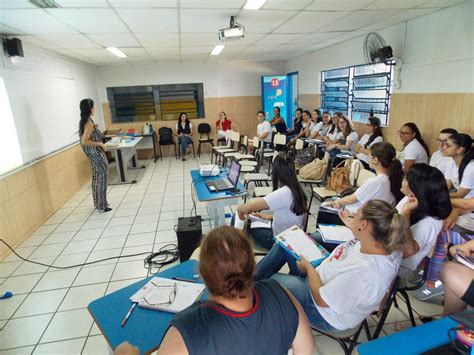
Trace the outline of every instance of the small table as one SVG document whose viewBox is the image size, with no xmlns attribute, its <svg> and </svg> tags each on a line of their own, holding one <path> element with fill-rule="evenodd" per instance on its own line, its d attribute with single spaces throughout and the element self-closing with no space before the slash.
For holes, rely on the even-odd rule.
<svg viewBox="0 0 474 355">
<path fill-rule="evenodd" d="M 136 146 L 138 145 L 143 138 L 141 137 L 137 137 L 134 139 L 126 140 L 122 140 L 122 142 L 115 146 L 111 146 L 106 149 L 114 153 L 114 155 L 117 167 L 117 172 L 119 179 L 119 181 L 115 183 L 110 183 L 110 185 L 135 183 L 138 181 L 128 179 L 127 174 L 127 164 L 130 160 L 132 165 L 131 169 L 142 169 L 146 166 L 137 166 L 138 157 L 137 156 Z"/>
<path fill-rule="evenodd" d="M 227 177 L 227 172 L 222 172 L 219 176 L 202 177 L 199 172 L 199 170 L 191 170 L 191 175 L 198 200 L 201 202 L 206 202 L 209 215 L 214 220 L 214 228 L 225 224 L 225 214 L 224 207 L 238 204 L 238 199 L 246 196 L 248 193 L 245 189 L 244 185 L 239 181 L 237 185 L 239 192 L 235 193 L 231 193 L 231 191 L 214 192 L 210 192 L 205 183 L 209 181 Z"/>
<path fill-rule="evenodd" d="M 157 276 L 167 278 L 178 277 L 188 279 L 193 279 L 193 275 L 198 273 L 198 262 L 194 260 L 189 260 L 185 262 L 142 280 L 98 299 L 92 302 L 88 305 L 88 309 L 94 320 L 112 349 L 114 349 L 123 342 L 126 341 L 139 348 L 141 354 L 149 353 L 156 350 L 159 346 L 169 326 L 171 320 L 175 314 L 167 312 L 138 307 L 136 306 L 124 327 L 119 326 L 133 303 L 128 299 L 153 277 Z M 196 282 L 202 283 L 202 279 L 195 279 Z"/>
<path fill-rule="evenodd" d="M 402 355 L 418 354 L 440 346 L 449 342 L 447 333 L 450 328 L 457 327 L 458 323 L 447 317 L 405 330 L 398 333 L 368 342 L 364 344 L 357 346 L 357 353 L 360 355 L 377 355 L 382 354 L 387 355 L 391 354 L 395 355 L 404 354 Z"/>
</svg>

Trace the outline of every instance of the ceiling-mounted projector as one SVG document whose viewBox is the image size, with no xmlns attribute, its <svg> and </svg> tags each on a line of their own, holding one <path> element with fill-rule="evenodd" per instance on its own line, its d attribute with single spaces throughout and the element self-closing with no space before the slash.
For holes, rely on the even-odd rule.
<svg viewBox="0 0 474 355">
<path fill-rule="evenodd" d="M 230 26 L 229 28 L 221 29 L 218 31 L 218 37 L 220 41 L 228 41 L 237 40 L 244 37 L 245 27 L 239 23 L 235 22 L 235 16 L 231 16 L 230 22 Z"/>
</svg>

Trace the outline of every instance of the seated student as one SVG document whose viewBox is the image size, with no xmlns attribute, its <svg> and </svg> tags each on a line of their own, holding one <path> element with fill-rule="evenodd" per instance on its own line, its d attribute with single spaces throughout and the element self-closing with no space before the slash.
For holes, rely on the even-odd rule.
<svg viewBox="0 0 474 355">
<path fill-rule="evenodd" d="M 371 200 L 360 208 L 354 217 L 350 218 L 341 213 L 341 217 L 353 233 L 355 239 L 340 245 L 315 269 L 304 257 L 298 262 L 276 243 L 271 250 L 257 265 L 255 279 L 259 280 L 271 277 L 292 293 L 300 302 L 312 326 L 319 330 L 330 332 L 341 331 L 356 327 L 373 312 L 377 310 L 386 292 L 396 275 L 401 261 L 402 251 L 404 249 L 408 226 L 405 221 L 389 203 L 379 200 Z M 276 274 L 286 262 L 290 266 L 290 274 Z"/>
<path fill-rule="evenodd" d="M 356 157 L 360 160 L 366 169 L 369 169 L 369 164 L 368 155 L 370 152 L 370 147 L 376 143 L 383 142 L 383 135 L 381 129 L 381 123 L 378 117 L 373 116 L 368 118 L 368 121 L 366 125 L 367 129 L 367 133 L 363 135 L 360 141 L 355 147 L 354 152 L 356 153 Z"/>
<path fill-rule="evenodd" d="M 403 125 L 399 131 L 399 136 L 403 144 L 399 159 L 402 164 L 403 169 L 406 173 L 412 165 L 416 163 L 428 163 L 429 150 L 428 147 L 424 141 L 418 128 L 415 123 L 410 122 Z"/>
<path fill-rule="evenodd" d="M 305 110 L 302 115 L 302 121 L 301 128 L 297 135 L 293 136 L 289 142 L 287 144 L 287 149 L 292 148 L 295 144 L 297 139 L 304 138 L 306 134 L 306 129 L 310 126 L 311 120 L 311 115 L 309 111 Z"/>
<path fill-rule="evenodd" d="M 330 155 L 334 156 L 344 150 L 354 151 L 354 149 L 358 141 L 358 134 L 353 128 L 348 118 L 344 116 L 341 116 L 338 121 L 339 133 L 337 137 L 339 141 L 338 143 L 334 143 L 327 146 L 326 151 L 331 151 Z"/>
<path fill-rule="evenodd" d="M 307 318 L 295 297 L 273 280 L 251 281 L 256 267 L 251 243 L 244 233 L 232 227 L 224 226 L 210 231 L 202 241 L 200 255 L 199 272 L 209 292 L 208 300 L 197 302 L 174 316 L 157 353 L 160 354 L 226 354 L 230 353 L 243 354 L 287 354 L 291 347 L 294 354 L 312 354 L 315 348 L 314 339 Z"/>
<path fill-rule="evenodd" d="M 340 129 L 339 128 L 339 123 L 338 125 L 339 120 L 343 115 L 339 112 L 335 112 L 332 117 L 331 120 L 331 127 L 328 131 L 325 137 L 321 138 L 325 141 L 326 144 L 334 144 L 338 142 L 339 140 Z"/>
<path fill-rule="evenodd" d="M 318 131 L 319 132 L 321 129 L 323 125 L 322 118 L 320 115 L 320 110 L 316 109 L 311 112 L 310 125 L 306 126 L 305 133 L 304 137 L 309 138 L 313 133 L 315 138 Z"/>
<path fill-rule="evenodd" d="M 217 134 L 217 139 L 220 139 L 225 138 L 225 132 L 232 129 L 233 122 L 229 119 L 227 117 L 225 112 L 221 111 L 219 114 L 219 118 L 216 122 Z M 234 126 L 236 126 L 235 123 Z"/>
<path fill-rule="evenodd" d="M 429 165 L 438 168 L 445 176 L 448 166 L 451 165 L 452 158 L 443 155 L 442 151 L 449 137 L 459 133 L 454 129 L 450 128 L 446 128 L 441 130 L 436 141 L 437 147 L 438 145 L 438 150 L 432 154 L 431 159 L 430 157 Z"/>
<path fill-rule="evenodd" d="M 271 126 L 269 122 L 265 120 L 265 115 L 263 111 L 258 111 L 257 116 L 257 122 L 258 120 L 257 129 L 257 135 L 262 145 L 266 145 L 264 144 L 270 145 L 272 141 L 272 131 Z M 248 147 L 249 152 L 253 152 L 254 149 L 253 142 L 249 142 Z"/>
<path fill-rule="evenodd" d="M 274 107 L 274 116 L 270 121 L 270 125 L 274 127 L 275 127 L 276 131 L 281 134 L 287 135 L 287 129 L 286 124 L 282 117 L 280 115 L 280 108 L 278 107 Z"/>
<path fill-rule="evenodd" d="M 306 136 L 307 138 L 316 139 L 321 139 L 327 135 L 332 126 L 330 114 L 328 112 L 324 112 L 322 115 L 321 122 L 315 123 L 314 123 L 307 128 L 306 132 Z"/>
<path fill-rule="evenodd" d="M 454 213 L 452 213 L 444 220 L 444 229 L 439 235 L 432 255 L 427 273 L 426 281 L 423 287 L 413 293 L 414 297 L 421 301 L 425 301 L 444 293 L 445 289 L 443 284 L 440 280 L 441 267 L 446 258 L 447 248 L 448 245 L 458 245 L 470 240 L 474 239 L 474 211 L 474 198 L 452 198 L 451 201 Z M 461 223 L 462 227 L 456 224 Z M 459 213 L 461 216 L 457 217 Z"/>
<path fill-rule="evenodd" d="M 413 164 L 402 183 L 402 192 L 406 195 L 397 205 L 397 209 L 404 217 L 410 225 L 410 237 L 414 242 L 410 249 L 405 252 L 400 272 L 402 276 L 407 275 L 410 270 L 415 270 L 425 256 L 430 255 L 436 242 L 438 236 L 442 228 L 443 220 L 449 215 L 452 208 L 446 183 L 443 176 L 439 170 L 426 164 Z"/>
<path fill-rule="evenodd" d="M 400 162 L 396 158 L 396 149 L 389 143 L 376 143 L 371 146 L 369 156 L 369 165 L 371 169 L 375 170 L 376 176 L 370 178 L 352 194 L 331 202 L 325 203 L 329 207 L 341 209 L 346 208 L 350 213 L 354 213 L 365 203 L 373 199 L 379 199 L 395 205 L 403 196 L 400 190 L 402 185 L 403 174 Z M 328 211 L 321 206 L 317 219 L 317 224 L 333 224 L 342 225 L 343 223 L 338 214 Z M 317 232 L 316 239 L 320 241 L 321 238 Z"/>
<path fill-rule="evenodd" d="M 258 212 L 252 214 L 258 217 L 272 221 L 272 228 L 251 228 L 250 234 L 255 242 L 259 245 L 270 250 L 274 243 L 273 236 L 279 234 L 294 225 L 303 228 L 304 217 L 307 212 L 307 198 L 297 178 L 294 163 L 292 158 L 283 154 L 278 154 L 274 160 L 272 181 L 273 187 L 273 192 L 263 198 L 259 198 L 253 199 L 243 205 L 238 206 L 237 211 L 242 221 L 247 213 Z M 271 210 L 274 214 L 257 213 L 264 210 Z"/>
<path fill-rule="evenodd" d="M 443 316 L 447 316 L 451 314 L 463 311 L 467 305 L 474 306 L 474 270 L 462 264 L 455 261 L 451 261 L 444 264 L 441 273 L 441 279 L 444 284 L 444 288 L 445 292 L 444 297 L 444 301 Z M 474 239 L 465 243 L 451 247 L 448 252 L 454 257 L 458 253 L 471 257 L 474 251 Z"/>
<path fill-rule="evenodd" d="M 181 149 L 182 156 L 182 160 L 185 161 L 185 155 L 190 152 L 189 146 L 192 142 L 192 125 L 187 116 L 186 112 L 181 112 L 179 115 L 177 124 L 176 125 L 176 135 L 178 138 L 178 142 Z"/>
<path fill-rule="evenodd" d="M 301 108 L 297 108 L 295 112 L 295 117 L 293 120 L 293 128 L 287 130 L 287 134 L 289 138 L 292 138 L 300 133 L 301 129 L 303 125 L 303 109 Z"/>
<path fill-rule="evenodd" d="M 330 144 L 327 145 L 326 149 L 329 153 L 329 161 L 326 176 L 329 177 L 331 173 L 333 167 L 337 166 L 343 159 L 336 157 L 343 150 L 347 150 L 353 152 L 356 145 L 358 141 L 358 134 L 353 128 L 348 118 L 344 116 L 339 118 L 338 124 L 340 133 L 337 137 L 339 141 L 338 143 Z"/>
</svg>

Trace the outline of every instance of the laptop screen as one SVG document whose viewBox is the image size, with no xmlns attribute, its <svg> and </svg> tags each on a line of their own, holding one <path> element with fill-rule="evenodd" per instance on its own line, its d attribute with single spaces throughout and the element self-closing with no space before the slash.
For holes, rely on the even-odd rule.
<svg viewBox="0 0 474 355">
<path fill-rule="evenodd" d="M 238 179 L 240 171 L 240 166 L 234 159 L 231 164 L 230 171 L 228 176 L 229 180 L 232 184 L 232 185 L 237 186 Z"/>
</svg>

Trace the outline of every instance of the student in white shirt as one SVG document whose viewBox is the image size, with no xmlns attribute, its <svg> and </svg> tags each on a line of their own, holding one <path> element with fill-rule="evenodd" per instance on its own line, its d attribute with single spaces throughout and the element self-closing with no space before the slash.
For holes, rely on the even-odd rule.
<svg viewBox="0 0 474 355">
<path fill-rule="evenodd" d="M 340 245 L 316 269 L 304 258 L 299 262 L 277 245 L 258 263 L 255 276 L 256 280 L 272 277 L 293 294 L 301 304 L 312 326 L 319 330 L 329 332 L 341 331 L 356 327 L 374 311 L 378 309 L 383 298 L 392 281 L 396 277 L 405 244 L 408 226 L 402 216 L 398 214 L 394 207 L 385 201 L 373 200 L 361 207 L 353 218 L 341 213 L 341 217 L 354 234 L 355 239 Z M 276 274 L 287 261 L 290 268 L 290 275 Z"/>
<path fill-rule="evenodd" d="M 253 213 L 254 216 L 272 221 L 272 228 L 251 228 L 250 234 L 256 243 L 267 249 L 271 249 L 274 243 L 273 236 L 279 234 L 294 225 L 296 225 L 302 228 L 307 210 L 307 199 L 302 187 L 297 178 L 294 163 L 292 158 L 283 154 L 278 154 L 274 160 L 272 181 L 273 187 L 273 192 L 263 198 L 259 198 L 253 199 L 245 204 L 238 207 L 237 210 L 240 219 L 244 220 L 246 214 Z M 271 210 L 274 214 L 259 213 L 264 210 Z"/>
<path fill-rule="evenodd" d="M 424 141 L 418 128 L 415 123 L 410 122 L 403 125 L 399 131 L 399 136 L 403 144 L 399 159 L 402 164 L 404 172 L 407 172 L 412 165 L 416 163 L 428 163 L 429 150 L 428 147 Z"/>
<path fill-rule="evenodd" d="M 351 125 L 351 123 L 347 117 L 343 116 L 338 121 L 339 132 L 338 137 L 339 141 L 340 142 L 328 145 L 326 149 L 328 151 L 333 151 L 333 155 L 339 154 L 341 150 L 346 150 L 353 151 L 358 141 L 358 134 L 354 130 Z"/>
<path fill-rule="evenodd" d="M 326 144 L 334 144 L 338 142 L 339 142 L 339 136 L 338 138 L 340 132 L 338 123 L 340 118 L 343 116 L 341 112 L 335 112 L 332 117 L 331 126 L 326 135 L 323 139 L 324 140 Z"/>
<path fill-rule="evenodd" d="M 448 138 L 446 143 L 443 147 L 442 151 L 444 156 L 452 158 L 452 162 L 448 167 L 445 175 L 449 190 L 453 186 L 458 191 L 450 193 L 451 198 L 470 198 L 474 197 L 474 150 L 472 147 L 473 142 L 471 137 L 466 134 L 456 134 Z M 458 209 L 454 209 L 447 222 L 449 225 L 451 221 L 457 220 L 455 224 L 470 231 L 474 231 L 474 227 L 470 213 L 461 216 Z"/>
<path fill-rule="evenodd" d="M 443 221 L 450 213 L 452 208 L 446 183 L 443 176 L 439 170 L 426 164 L 414 164 L 410 169 L 402 183 L 402 192 L 406 195 L 398 204 L 396 208 L 404 217 L 410 226 L 410 239 L 411 243 L 405 251 L 402 263 L 401 274 L 406 275 L 409 270 L 415 270 L 424 257 L 431 254 L 442 228 Z"/>
<path fill-rule="evenodd" d="M 355 147 L 354 152 L 356 153 L 356 157 L 360 160 L 366 169 L 369 169 L 369 160 L 368 156 L 370 152 L 370 148 L 373 144 L 383 142 L 383 135 L 381 129 L 381 120 L 377 117 L 373 116 L 368 118 L 368 121 L 366 125 L 367 129 L 367 133 L 363 135 L 359 142 Z"/>
<path fill-rule="evenodd" d="M 340 209 L 346 209 L 351 213 L 356 213 L 361 206 L 370 200 L 377 199 L 387 202 L 393 205 L 403 197 L 401 190 L 403 175 L 402 167 L 400 163 L 396 158 L 396 149 L 389 143 L 376 143 L 370 148 L 369 161 L 370 168 L 375 169 L 376 176 L 370 178 L 352 194 L 331 202 L 327 202 L 324 206 Z M 317 224 L 335 224 L 342 225 L 343 223 L 337 214 L 330 211 L 321 206 L 317 219 Z M 316 234 L 315 239 L 319 241 L 322 239 Z"/>
<path fill-rule="evenodd" d="M 447 139 L 451 136 L 459 133 L 454 129 L 450 128 L 446 128 L 441 130 L 436 141 L 437 146 L 438 150 L 432 154 L 431 159 L 430 157 L 429 165 L 438 168 L 445 176 L 449 166 L 451 165 L 452 159 L 451 157 L 444 156 L 442 152 L 444 146 L 447 142 Z"/>
<path fill-rule="evenodd" d="M 310 125 L 306 127 L 305 132 L 305 137 L 307 138 L 311 138 L 311 137 L 315 138 L 317 134 L 321 129 L 323 126 L 323 124 L 322 117 L 317 113 L 321 111 L 317 110 L 313 110 L 311 114 L 311 120 Z"/>
<path fill-rule="evenodd" d="M 257 135 L 259 139 L 260 140 L 265 144 L 270 144 L 272 140 L 272 130 L 271 126 L 269 122 L 265 120 L 265 115 L 263 111 L 258 111 L 257 116 L 257 122 L 258 120 L 257 129 Z M 248 151 L 252 152 L 254 148 L 253 143 L 254 142 L 249 142 L 248 147 Z"/>
<path fill-rule="evenodd" d="M 307 127 L 308 129 L 312 122 L 311 119 L 311 114 L 309 110 L 304 110 L 302 114 L 301 128 L 299 132 L 294 136 L 290 140 L 287 144 L 287 149 L 291 149 L 295 144 L 297 139 L 302 138 L 306 136 Z"/>
</svg>

